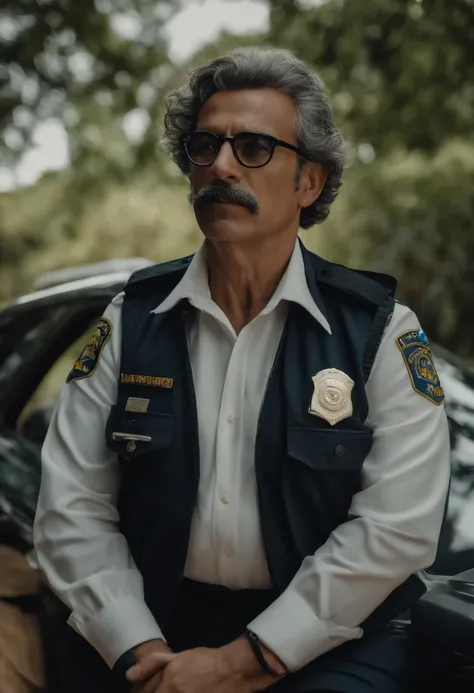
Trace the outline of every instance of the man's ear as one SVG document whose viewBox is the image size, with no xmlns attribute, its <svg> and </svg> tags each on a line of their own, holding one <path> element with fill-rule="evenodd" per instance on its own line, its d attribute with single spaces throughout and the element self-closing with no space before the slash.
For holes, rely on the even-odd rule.
<svg viewBox="0 0 474 693">
<path fill-rule="evenodd" d="M 310 207 L 320 195 L 323 189 L 327 179 L 327 173 L 322 164 L 315 162 L 305 162 L 300 175 L 300 184 L 299 188 L 300 192 L 300 204 L 302 208 Z"/>
</svg>

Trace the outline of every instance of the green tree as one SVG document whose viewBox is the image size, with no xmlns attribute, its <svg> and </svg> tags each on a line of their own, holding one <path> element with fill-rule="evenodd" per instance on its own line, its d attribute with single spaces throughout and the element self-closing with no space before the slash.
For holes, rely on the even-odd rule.
<svg viewBox="0 0 474 693">
<path fill-rule="evenodd" d="M 474 98 L 474 63 L 472 59 L 472 33 L 474 25 L 474 0 L 362 0 L 330 0 L 305 10 L 299 0 L 270 0 L 271 18 L 270 42 L 290 49 L 316 69 L 323 77 L 329 89 L 337 117 L 347 134 L 356 142 L 369 142 L 378 154 L 399 146 L 409 149 L 432 151 L 447 138 L 458 135 L 473 140 Z"/>
<path fill-rule="evenodd" d="M 432 339 L 458 353 L 474 357 L 474 328 L 471 320 L 474 285 L 474 201 L 472 195 L 474 179 L 474 64 L 472 60 L 472 29 L 474 25 L 474 0 L 371 0 L 330 0 L 307 9 L 297 0 L 273 0 L 271 4 L 271 28 L 268 37 L 271 43 L 289 48 L 318 72 L 327 84 L 338 123 L 354 145 L 355 161 L 325 226 L 304 234 L 311 247 L 339 262 L 390 272 L 399 279 L 399 296 L 416 310 Z"/>
<path fill-rule="evenodd" d="M 179 2 L 161 3 L 155 29 L 159 34 L 159 41 L 142 52 L 143 43 L 136 46 L 132 40 L 119 39 L 111 28 L 113 18 L 121 17 L 134 6 L 141 19 L 137 26 L 149 23 L 149 12 L 156 2 L 122 0 L 122 3 L 81 5 L 79 13 L 75 4 L 57 3 L 68 9 L 63 22 L 83 23 L 89 51 L 95 56 L 103 52 L 103 34 L 115 48 L 108 50 L 107 73 L 93 72 L 90 83 L 77 82 L 77 77 L 66 72 L 62 76 L 63 101 L 54 109 L 50 97 L 56 88 L 47 82 L 43 86 L 45 105 L 43 114 L 60 116 L 67 127 L 72 149 L 72 164 L 65 171 L 46 174 L 34 187 L 13 191 L 0 197 L 0 298 L 29 290 L 38 274 L 58 267 L 124 256 L 145 256 L 158 261 L 191 251 L 199 237 L 191 209 L 186 203 L 186 180 L 156 145 L 162 113 L 164 95 L 172 86 L 185 80 L 188 69 L 240 44 L 258 42 L 257 36 L 240 38 L 224 34 L 183 65 L 170 65 L 160 31 L 163 18 L 179 7 Z M 141 139 L 129 141 L 122 129 L 123 115 L 141 110 L 146 126 Z M 3 132 L 11 128 L 21 104 L 7 109 L 4 102 Z M 100 29 L 88 34 L 85 11 Z M 43 5 L 37 0 L 31 12 L 43 12 Z M 31 37 L 17 36 L 16 40 L 27 44 Z M 75 43 L 70 52 L 81 51 Z M 66 115 L 71 112 L 76 116 L 70 121 Z M 22 55 L 19 48 L 10 55 Z M 22 94 L 17 93 L 17 103 L 21 102 Z M 45 26 L 44 19 L 36 21 Z"/>
<path fill-rule="evenodd" d="M 142 109 L 150 114 L 159 102 L 159 91 L 169 69 L 166 44 L 162 30 L 163 23 L 177 8 L 177 0 L 80 0 L 3 0 L 0 16 L 0 131 L 3 137 L 3 155 L 12 160 L 29 144 L 31 133 L 37 121 L 56 116 L 64 122 L 69 134 L 73 162 L 82 155 L 100 148 L 101 129 L 106 112 L 107 128 L 112 124 L 118 130 L 124 115 L 135 109 Z M 145 121 L 143 140 L 152 130 L 152 117 Z"/>
<path fill-rule="evenodd" d="M 13 165 L 30 143 L 31 135 L 37 123 L 55 116 L 64 124 L 69 140 L 71 164 L 65 171 L 47 175 L 32 189 L 18 190 L 2 196 L 0 203 L 0 296 L 17 293 L 34 272 L 34 267 L 48 269 L 55 263 L 65 264 L 112 256 L 121 243 L 111 243 L 107 217 L 101 219 L 106 228 L 95 239 L 108 240 L 96 247 L 84 238 L 84 222 L 119 188 L 128 200 L 124 186 L 135 173 L 146 169 L 156 188 L 165 177 L 163 160 L 156 156 L 156 127 L 168 78 L 173 70 L 168 57 L 162 26 L 180 6 L 180 0 L 37 0 L 4 0 L 0 12 L 0 155 L 5 164 Z M 135 136 L 131 138 L 126 126 L 132 120 L 136 123 Z M 93 253 L 87 258 L 81 248 Z"/>
</svg>

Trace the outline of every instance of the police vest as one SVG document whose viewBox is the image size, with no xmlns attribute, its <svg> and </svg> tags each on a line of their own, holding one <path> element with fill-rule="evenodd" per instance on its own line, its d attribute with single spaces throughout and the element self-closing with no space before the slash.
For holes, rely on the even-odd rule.
<svg viewBox="0 0 474 693">
<path fill-rule="evenodd" d="M 395 280 L 384 275 L 357 272 L 321 259 L 302 247 L 307 284 L 315 302 L 330 323 L 331 335 L 299 305 L 291 304 L 263 400 L 258 423 L 255 462 L 261 530 L 273 587 L 281 594 L 299 569 L 303 560 L 322 546 L 335 528 L 351 519 L 348 515 L 352 498 L 361 488 L 361 468 L 372 444 L 373 431 L 365 424 L 368 409 L 365 385 L 394 302 Z M 138 271 L 129 279 L 124 296 L 122 351 L 117 403 L 112 409 L 106 427 L 107 446 L 119 456 L 121 467 L 121 484 L 118 503 L 120 527 L 143 579 L 145 600 L 164 633 L 184 571 L 193 513 L 196 505 L 200 471 L 197 409 L 187 342 L 187 323 L 193 319 L 193 309 L 186 299 L 164 314 L 151 313 L 181 280 L 192 258 L 188 257 Z M 329 367 L 338 369 L 352 378 L 352 415 L 333 425 L 309 412 L 314 387 L 312 376 Z M 361 626 L 366 630 L 377 629 L 411 605 L 424 591 L 423 583 L 413 575 L 387 598 Z M 129 398 L 149 399 L 147 411 L 129 412 L 126 405 Z"/>
</svg>

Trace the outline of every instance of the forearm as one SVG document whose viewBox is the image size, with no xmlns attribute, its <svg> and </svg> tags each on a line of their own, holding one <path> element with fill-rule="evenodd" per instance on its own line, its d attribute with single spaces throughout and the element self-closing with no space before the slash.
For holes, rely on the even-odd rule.
<svg viewBox="0 0 474 693">
<path fill-rule="evenodd" d="M 53 590 L 72 612 L 68 623 L 94 646 L 110 667 L 123 652 L 141 642 L 164 637 L 144 601 L 142 579 L 131 558 L 124 537 L 110 526 L 104 527 L 100 521 L 61 521 L 61 514 L 56 510 L 54 523 L 50 521 L 47 513 L 43 516 L 40 510 L 35 529 L 36 553 L 39 565 Z"/>
<path fill-rule="evenodd" d="M 330 650 L 348 641 L 359 638 L 364 634 L 360 625 L 384 600 L 395 589 L 412 573 L 431 562 L 432 548 L 417 539 L 360 518 L 339 527 L 320 550 L 314 556 L 307 558 L 287 590 L 264 612 L 248 625 L 280 659 L 290 671 L 295 671 Z"/>
</svg>

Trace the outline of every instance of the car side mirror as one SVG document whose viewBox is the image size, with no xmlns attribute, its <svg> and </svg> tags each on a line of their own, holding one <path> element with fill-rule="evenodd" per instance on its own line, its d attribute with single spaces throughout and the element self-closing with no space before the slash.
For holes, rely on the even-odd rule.
<svg viewBox="0 0 474 693">
<path fill-rule="evenodd" d="M 474 568 L 450 578 L 442 583 L 438 583 L 427 591 L 412 608 L 412 626 L 416 634 L 424 638 L 438 643 L 449 650 L 474 658 Z"/>
</svg>

